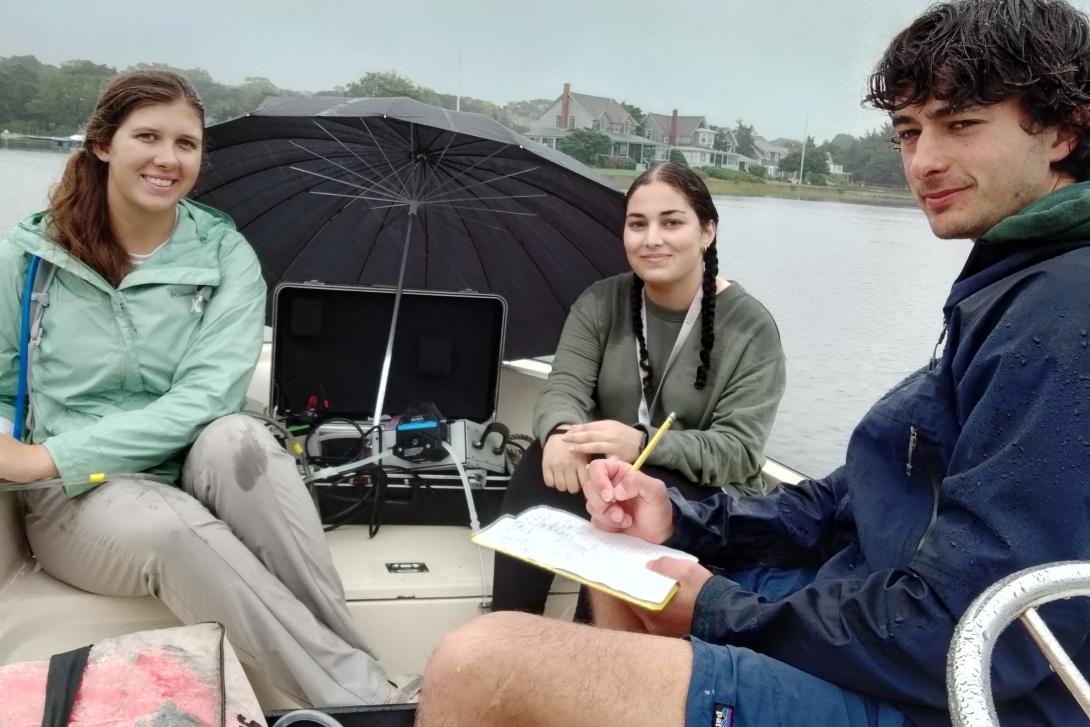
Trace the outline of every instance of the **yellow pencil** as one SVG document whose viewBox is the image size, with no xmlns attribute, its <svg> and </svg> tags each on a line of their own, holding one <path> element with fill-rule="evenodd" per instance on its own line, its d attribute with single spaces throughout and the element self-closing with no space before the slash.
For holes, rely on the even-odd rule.
<svg viewBox="0 0 1090 727">
<path fill-rule="evenodd" d="M 634 472 L 639 470 L 646 460 L 663 435 L 670 427 L 677 417 L 672 411 L 651 439 L 648 444 L 632 466 L 632 471 Z"/>
</svg>

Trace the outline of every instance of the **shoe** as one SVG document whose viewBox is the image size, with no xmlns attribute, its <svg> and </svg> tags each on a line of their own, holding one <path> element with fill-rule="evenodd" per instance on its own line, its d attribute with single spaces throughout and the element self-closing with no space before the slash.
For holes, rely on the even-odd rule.
<svg viewBox="0 0 1090 727">
<path fill-rule="evenodd" d="M 388 678 L 391 689 L 387 704 L 414 704 L 418 703 L 423 680 L 422 675 L 395 675 Z"/>
</svg>

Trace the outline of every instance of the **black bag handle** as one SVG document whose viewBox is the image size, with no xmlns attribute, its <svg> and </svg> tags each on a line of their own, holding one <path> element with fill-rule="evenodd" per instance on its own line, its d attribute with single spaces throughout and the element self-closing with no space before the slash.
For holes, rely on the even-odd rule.
<svg viewBox="0 0 1090 727">
<path fill-rule="evenodd" d="M 67 727 L 69 722 L 87 663 L 91 645 L 69 652 L 52 656 L 49 665 L 45 694 L 45 706 L 42 727 Z"/>
</svg>

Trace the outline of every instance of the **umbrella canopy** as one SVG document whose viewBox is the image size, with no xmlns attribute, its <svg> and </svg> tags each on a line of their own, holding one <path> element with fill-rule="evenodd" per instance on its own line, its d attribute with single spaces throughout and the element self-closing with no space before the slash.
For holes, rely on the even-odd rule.
<svg viewBox="0 0 1090 727">
<path fill-rule="evenodd" d="M 553 354 L 570 305 L 592 282 L 628 270 L 623 248 L 623 194 L 571 157 L 530 141 L 486 116 L 440 109 L 404 98 L 362 99 L 317 97 L 285 100 L 240 118 L 207 128 L 209 148 L 197 200 L 228 213 L 257 252 L 270 288 L 283 281 L 319 281 L 331 284 L 397 285 L 403 260 L 405 289 L 491 292 L 505 297 L 509 309 L 506 358 L 521 358 Z"/>
</svg>

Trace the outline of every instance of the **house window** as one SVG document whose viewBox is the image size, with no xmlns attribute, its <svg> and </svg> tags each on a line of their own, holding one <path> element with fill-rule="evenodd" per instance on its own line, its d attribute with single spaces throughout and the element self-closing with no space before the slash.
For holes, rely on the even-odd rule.
<svg viewBox="0 0 1090 727">
<path fill-rule="evenodd" d="M 708 154 L 705 152 L 700 152 L 700 162 L 707 162 L 708 160 Z"/>
<path fill-rule="evenodd" d="M 568 129 L 576 129 L 576 119 L 575 115 L 569 115 L 568 120 Z"/>
<path fill-rule="evenodd" d="M 645 130 L 645 138 L 652 140 L 653 138 L 653 134 L 652 130 L 650 126 L 648 126 Z"/>
<path fill-rule="evenodd" d="M 562 119 L 561 115 L 557 114 L 555 118 L 555 127 L 557 128 L 561 128 L 561 119 Z"/>
<path fill-rule="evenodd" d="M 630 122 L 626 120 L 624 123 L 623 129 L 623 133 L 627 135 L 631 134 L 631 127 Z"/>
</svg>

